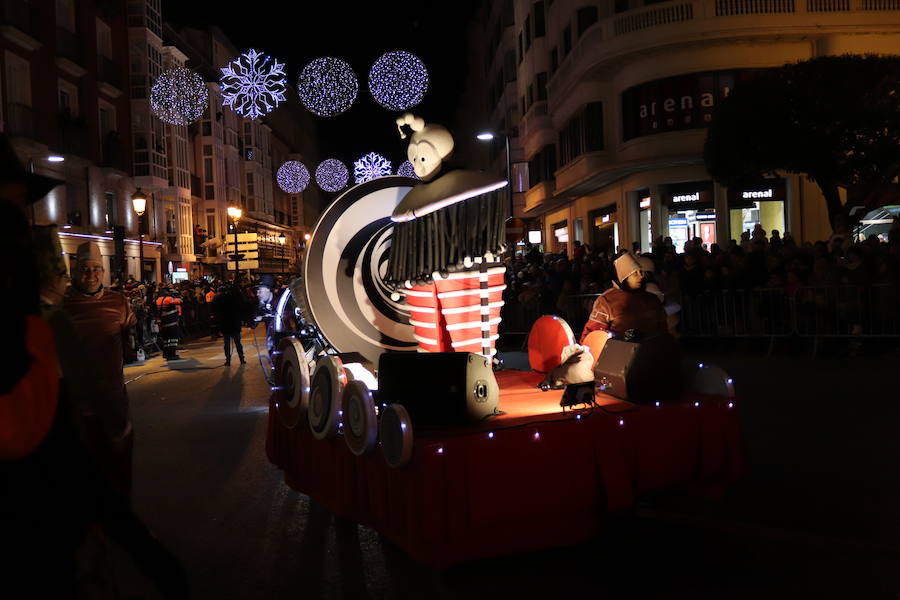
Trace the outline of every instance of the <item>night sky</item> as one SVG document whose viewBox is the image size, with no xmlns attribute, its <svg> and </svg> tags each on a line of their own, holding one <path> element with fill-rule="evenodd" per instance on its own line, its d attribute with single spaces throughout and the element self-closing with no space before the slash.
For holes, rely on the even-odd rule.
<svg viewBox="0 0 900 600">
<path fill-rule="evenodd" d="M 332 118 L 316 117 L 321 157 L 337 157 L 352 165 L 352 161 L 370 151 L 379 152 L 392 161 L 395 169 L 405 157 L 406 142 L 400 140 L 394 121 L 398 114 L 383 108 L 374 101 L 368 91 L 367 76 L 372 63 L 384 52 L 403 49 L 416 54 L 429 70 L 429 89 L 422 103 L 411 110 L 426 119 L 452 127 L 462 91 L 467 59 L 465 32 L 467 22 L 474 17 L 476 2 L 464 1 L 441 5 L 441 11 L 435 8 L 413 9 L 410 2 L 372 2 L 368 4 L 331 2 L 244 2 L 242 9 L 224 9 L 221 1 L 194 0 L 187 2 L 163 0 L 164 21 L 200 27 L 218 25 L 242 52 L 253 47 L 286 63 L 289 82 L 294 86 L 301 70 L 310 60 L 323 56 L 335 56 L 348 62 L 356 73 L 360 87 L 355 103 L 347 112 Z M 300 102 L 292 92 L 288 101 Z"/>
</svg>

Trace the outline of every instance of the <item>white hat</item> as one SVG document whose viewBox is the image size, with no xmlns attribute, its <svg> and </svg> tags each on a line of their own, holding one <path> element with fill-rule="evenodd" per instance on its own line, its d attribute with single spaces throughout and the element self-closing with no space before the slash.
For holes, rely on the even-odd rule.
<svg viewBox="0 0 900 600">
<path fill-rule="evenodd" d="M 642 268 L 636 257 L 631 252 L 627 251 L 614 261 L 616 276 L 619 282 L 622 283 L 633 273 L 641 270 Z"/>
<path fill-rule="evenodd" d="M 102 264 L 102 256 L 98 245 L 94 242 L 90 241 L 86 241 L 77 247 L 76 259 L 78 263 L 90 260 L 92 260 Z"/>
</svg>

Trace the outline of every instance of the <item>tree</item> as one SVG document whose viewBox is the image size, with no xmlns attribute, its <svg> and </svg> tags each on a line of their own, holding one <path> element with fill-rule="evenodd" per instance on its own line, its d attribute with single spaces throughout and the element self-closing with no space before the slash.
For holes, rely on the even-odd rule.
<svg viewBox="0 0 900 600">
<path fill-rule="evenodd" d="M 804 174 L 819 186 L 824 196 L 832 228 L 836 230 L 850 226 L 849 215 L 854 199 L 842 206 L 838 188 L 855 186 L 870 187 L 891 183 L 900 173 L 900 56 L 859 55 L 821 57 L 764 71 L 757 77 L 738 86 L 720 105 L 709 127 L 704 150 L 706 166 L 713 178 L 727 187 L 759 185 L 764 177 L 779 171 Z"/>
</svg>

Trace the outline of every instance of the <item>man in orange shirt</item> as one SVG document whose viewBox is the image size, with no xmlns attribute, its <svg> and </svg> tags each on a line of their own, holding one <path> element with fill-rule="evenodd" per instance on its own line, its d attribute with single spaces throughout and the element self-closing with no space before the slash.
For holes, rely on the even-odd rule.
<svg viewBox="0 0 900 600">
<path fill-rule="evenodd" d="M 182 311 L 182 301 L 180 295 L 170 286 L 166 286 L 160 292 L 156 300 L 160 318 L 160 336 L 163 340 L 163 355 L 166 360 L 179 360 L 180 358 L 177 354 L 177 348 L 179 333 L 179 322 Z"/>
</svg>

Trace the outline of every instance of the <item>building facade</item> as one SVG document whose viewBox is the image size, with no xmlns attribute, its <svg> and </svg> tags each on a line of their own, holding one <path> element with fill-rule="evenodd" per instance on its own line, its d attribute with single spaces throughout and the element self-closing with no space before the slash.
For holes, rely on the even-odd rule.
<svg viewBox="0 0 900 600">
<path fill-rule="evenodd" d="M 223 104 L 218 82 L 220 69 L 240 53 L 220 30 L 177 29 L 163 22 L 160 0 L 10 0 L 0 4 L 0 129 L 8 136 L 26 169 L 64 181 L 34 207 L 32 218 L 36 224 L 58 224 L 63 248 L 72 263 L 78 245 L 88 239 L 98 242 L 104 259 L 107 285 L 117 277 L 133 277 L 151 281 L 225 273 L 224 239 L 233 226 L 226 213 L 229 205 L 243 208 L 239 229 L 258 232 L 260 239 L 260 272 L 298 272 L 304 234 L 310 231 L 322 207 L 317 189 L 286 195 L 275 184 L 275 172 L 286 156 L 301 157 L 312 170 L 317 156 L 314 121 L 297 106 L 285 103 L 274 113 L 256 121 L 242 118 Z M 188 126 L 173 126 L 153 116 L 149 92 L 162 70 L 184 65 L 199 72 L 210 90 L 210 102 L 201 120 Z M 138 188 L 148 196 L 146 211 L 140 220 L 132 208 L 131 197 Z"/>
<path fill-rule="evenodd" d="M 485 3 L 473 40 L 473 87 L 484 81 L 478 95 L 486 101 L 482 122 L 499 124 L 512 133 L 513 157 L 519 152 L 528 165 L 525 198 L 516 213 L 548 252 L 571 251 L 575 239 L 608 250 L 637 248 L 645 252 L 658 236 L 671 236 L 679 251 L 687 239 L 699 237 L 707 244 L 726 243 L 759 224 L 766 230 L 788 231 L 801 241 L 825 240 L 832 233 L 819 187 L 800 175 L 784 174 L 758 189 L 727 189 L 711 180 L 702 158 L 707 125 L 717 104 L 739 83 L 760 70 L 821 56 L 849 53 L 900 54 L 900 3 L 895 0 L 610 0 L 605 2 L 508 0 L 500 3 Z"/>
</svg>

